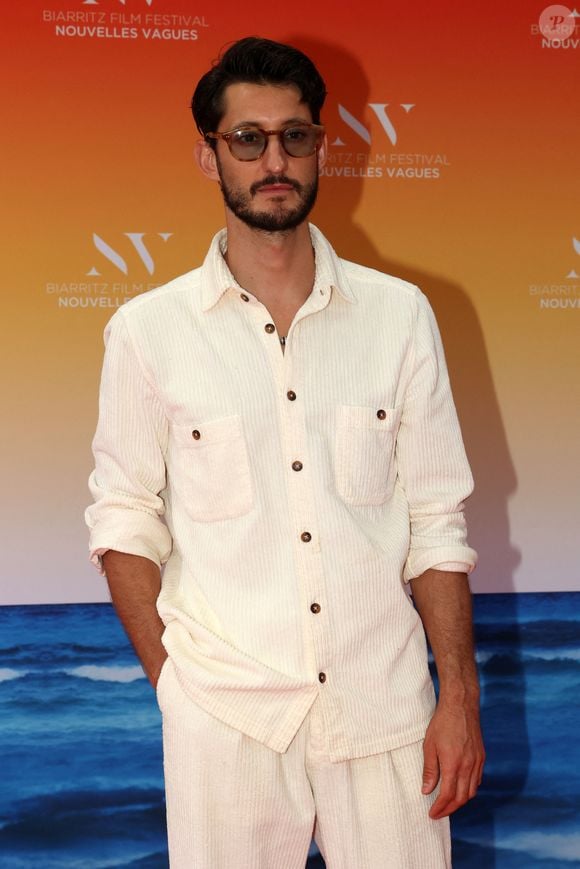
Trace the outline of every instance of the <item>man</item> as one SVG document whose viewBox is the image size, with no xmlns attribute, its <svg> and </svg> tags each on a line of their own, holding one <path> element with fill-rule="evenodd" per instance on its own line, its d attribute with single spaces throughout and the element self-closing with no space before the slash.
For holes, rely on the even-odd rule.
<svg viewBox="0 0 580 869">
<path fill-rule="evenodd" d="M 215 237 L 202 267 L 124 305 L 109 323 L 91 487 L 96 503 L 87 512 L 93 558 L 106 572 L 114 603 L 158 696 L 163 719 L 170 866 L 215 869 L 297 869 L 304 866 L 313 834 L 329 869 L 429 868 L 450 866 L 448 815 L 476 793 L 483 765 L 467 576 L 477 556 L 466 544 L 462 502 L 472 488 L 434 317 L 421 291 L 401 280 L 340 260 L 320 232 L 307 223 L 327 149 L 320 117 L 325 87 L 311 60 L 292 47 L 249 37 L 231 46 L 197 86 L 191 106 L 202 137 L 195 154 L 202 173 L 221 187 L 227 228 Z M 440 680 L 440 698 L 435 711 L 422 621 L 431 642 Z M 409 581 L 420 619 L 405 592 Z"/>
</svg>

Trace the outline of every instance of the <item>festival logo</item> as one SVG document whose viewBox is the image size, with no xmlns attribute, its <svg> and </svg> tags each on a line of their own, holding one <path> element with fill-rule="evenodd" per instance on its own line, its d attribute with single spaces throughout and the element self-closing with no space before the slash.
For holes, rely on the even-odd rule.
<svg viewBox="0 0 580 869">
<path fill-rule="evenodd" d="M 156 266 L 154 257 L 159 251 L 159 238 L 165 244 L 174 234 L 169 232 L 162 232 L 147 234 L 143 232 L 125 232 L 114 246 L 97 233 L 92 234 L 93 249 L 98 252 L 98 257 L 82 279 L 69 282 L 46 282 L 45 292 L 55 298 L 58 308 L 117 308 L 138 294 L 155 288 L 159 284 L 148 280 L 139 280 L 144 271 L 151 277 L 155 274 Z"/>
<path fill-rule="evenodd" d="M 42 22 L 49 26 L 53 36 L 62 39 L 133 40 L 143 40 L 151 42 L 194 42 L 198 40 L 209 25 L 207 18 L 196 9 L 187 14 L 179 12 L 155 11 L 153 7 L 154 0 L 133 0 L 128 9 L 126 0 L 82 0 L 80 10 L 77 4 L 68 9 L 43 9 L 42 14 Z"/>
<path fill-rule="evenodd" d="M 361 178 L 392 180 L 407 180 L 411 179 L 432 180 L 440 178 L 450 165 L 447 155 L 438 153 L 412 153 L 397 148 L 405 143 L 405 122 L 412 110 L 416 108 L 415 103 L 400 103 L 368 102 L 369 121 L 364 122 L 345 106 L 338 103 L 338 117 L 335 123 L 338 134 L 331 141 L 327 163 L 322 172 L 323 176 L 348 179 Z"/>
<path fill-rule="evenodd" d="M 580 268 L 580 262 L 576 259 L 576 263 L 564 277 L 551 282 L 530 284 L 528 290 L 529 296 L 537 301 L 538 307 L 543 310 L 550 310 L 559 309 L 580 311 L 580 276 L 578 272 Z M 580 256 L 580 241 L 573 236 L 570 247 L 576 255 Z"/>
</svg>

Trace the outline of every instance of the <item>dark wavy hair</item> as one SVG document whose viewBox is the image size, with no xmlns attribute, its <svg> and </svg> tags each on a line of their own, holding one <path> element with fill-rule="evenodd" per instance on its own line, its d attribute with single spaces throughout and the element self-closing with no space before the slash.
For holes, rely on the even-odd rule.
<svg viewBox="0 0 580 869">
<path fill-rule="evenodd" d="M 191 108 L 196 125 L 201 134 L 217 131 L 224 112 L 224 92 L 229 85 L 242 82 L 264 85 L 295 86 L 301 94 L 301 101 L 309 107 L 314 123 L 320 123 L 320 114 L 326 95 L 325 83 L 312 61 L 301 51 L 291 46 L 254 36 L 244 38 L 234 43 L 222 53 L 211 69 L 202 76 L 197 85 L 191 103 Z"/>
</svg>

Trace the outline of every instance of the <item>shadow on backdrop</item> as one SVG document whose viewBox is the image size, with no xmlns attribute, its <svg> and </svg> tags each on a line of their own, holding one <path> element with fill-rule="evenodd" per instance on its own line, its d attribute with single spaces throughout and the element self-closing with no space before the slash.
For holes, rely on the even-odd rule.
<svg viewBox="0 0 580 869">
<path fill-rule="evenodd" d="M 511 543 L 507 508 L 509 497 L 515 492 L 517 484 L 492 377 L 482 329 L 472 301 L 462 287 L 444 277 L 397 261 L 396 251 L 379 252 L 363 228 L 353 218 L 361 198 L 364 179 L 323 177 L 314 219 L 330 239 L 341 256 L 404 279 L 419 286 L 428 296 L 436 315 L 443 338 L 455 400 L 477 488 L 467 508 L 471 543 L 479 551 L 478 584 L 485 589 L 487 576 L 490 588 L 514 592 L 513 572 L 521 557 Z M 487 677 L 485 664 L 479 668 L 482 679 L 482 720 L 487 752 L 486 774 L 479 795 L 453 817 L 454 859 L 456 866 L 478 865 L 478 869 L 495 869 L 495 816 L 504 807 L 518 800 L 526 781 L 530 755 L 525 713 L 525 690 L 516 594 L 502 595 L 502 622 L 509 632 L 509 654 L 505 660 L 505 672 Z M 327 84 L 328 96 L 323 117 L 332 143 L 340 124 L 338 106 L 340 101 L 356 118 L 367 118 L 371 86 L 358 58 L 343 48 L 308 36 L 294 35 L 287 40 L 314 58 Z M 387 241 L 393 212 L 384 207 L 384 236 Z M 371 145 L 359 138 L 356 152 L 370 153 Z M 309 858 L 308 869 L 324 865 L 320 856 Z M 476 624 L 476 639 L 485 644 L 484 627 Z"/>
</svg>

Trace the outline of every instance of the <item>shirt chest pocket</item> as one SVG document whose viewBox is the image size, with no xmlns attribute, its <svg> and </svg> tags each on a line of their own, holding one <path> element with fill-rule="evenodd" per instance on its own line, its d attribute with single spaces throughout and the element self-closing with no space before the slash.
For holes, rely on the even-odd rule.
<svg viewBox="0 0 580 869">
<path fill-rule="evenodd" d="M 196 521 L 209 522 L 238 517 L 250 511 L 253 505 L 253 491 L 247 447 L 241 419 L 237 414 L 230 417 L 185 425 L 175 425 L 171 426 L 172 448 L 168 457 L 168 471 L 169 483 L 189 515 Z"/>
<path fill-rule="evenodd" d="M 378 505 L 383 503 L 392 495 L 396 474 L 394 463 L 394 450 L 397 430 L 400 419 L 400 411 L 393 409 L 374 408 L 354 406 L 338 406 L 337 411 L 335 454 L 335 480 L 338 493 L 346 503 L 354 505 Z"/>
</svg>

